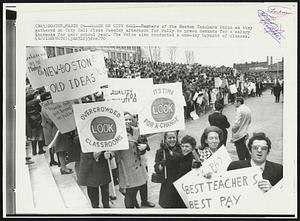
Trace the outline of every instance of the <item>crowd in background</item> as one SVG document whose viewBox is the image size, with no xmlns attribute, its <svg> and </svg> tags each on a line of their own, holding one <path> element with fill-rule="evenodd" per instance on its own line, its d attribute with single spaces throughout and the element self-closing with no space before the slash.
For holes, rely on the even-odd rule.
<svg viewBox="0 0 300 221">
<path fill-rule="evenodd" d="M 135 116 L 125 112 L 125 119 L 127 134 L 129 141 L 129 149 L 115 152 L 83 153 L 81 151 L 78 135 L 76 130 L 62 135 L 40 106 L 38 102 L 50 99 L 51 95 L 43 89 L 32 90 L 27 80 L 26 103 L 26 135 L 28 139 L 32 143 L 33 155 L 45 153 L 43 147 L 50 144 L 50 166 L 58 165 L 62 175 L 74 173 L 72 169 L 67 167 L 69 162 L 75 162 L 75 170 L 79 185 L 86 186 L 88 195 L 93 208 L 99 208 L 99 188 L 100 186 L 103 208 L 109 208 L 109 184 L 112 180 L 110 176 L 107 161 L 116 158 L 117 170 L 114 174 L 115 184 L 119 184 L 120 191 L 124 196 L 124 204 L 126 208 L 137 208 L 141 205 L 146 207 L 154 207 L 155 205 L 147 200 L 147 180 L 148 166 L 144 158 L 145 153 L 150 149 L 146 138 L 139 135 L 137 124 L 133 125 Z M 185 115 L 186 119 L 194 118 L 192 112 L 198 116 L 212 108 L 216 107 L 216 111 L 220 111 L 226 104 L 235 102 L 237 97 L 260 96 L 267 83 L 273 82 L 275 78 L 264 72 L 237 73 L 233 68 L 204 66 L 196 63 L 191 65 L 174 63 L 165 63 L 144 61 L 130 62 L 122 62 L 111 59 L 105 59 L 109 77 L 122 78 L 133 78 L 137 76 L 144 78 L 152 78 L 154 84 L 163 83 L 182 82 L 183 94 L 186 100 Z M 195 167 L 197 168 L 219 148 L 226 145 L 227 133 L 225 128 L 213 126 L 205 129 L 201 139 L 201 144 L 196 145 L 194 137 L 186 136 L 180 141 L 178 137 L 178 131 L 166 132 L 157 150 L 154 164 L 155 172 L 163 176 L 159 198 L 159 205 L 164 208 L 185 208 L 186 206 L 176 191 L 172 183 Z M 273 93 L 283 92 L 283 82 L 275 81 Z M 226 84 L 215 88 L 215 77 L 228 80 Z M 234 83 L 237 87 L 237 93 L 232 93 L 228 87 Z M 258 140 L 268 141 L 264 134 L 259 134 Z M 140 190 L 141 194 L 141 204 L 137 203 L 137 194 Z M 265 189 L 270 189 L 269 184 L 265 180 L 262 184 Z M 91 102 L 87 97 L 82 99 L 82 103 Z M 266 150 L 270 151 L 271 145 L 268 145 Z M 55 152 L 58 156 L 55 162 Z M 272 185 L 279 180 L 280 174 L 277 179 Z M 252 155 L 251 147 L 249 146 Z"/>
<path fill-rule="evenodd" d="M 263 90 L 269 88 L 273 89 L 278 81 L 283 91 L 283 76 L 279 77 L 271 73 L 262 71 L 255 72 L 249 71 L 243 73 L 234 70 L 234 68 L 222 66 L 221 67 L 205 66 L 197 63 L 191 64 L 171 63 L 167 63 L 152 61 L 120 61 L 106 58 L 105 61 L 108 72 L 108 76 L 112 78 L 134 78 L 138 76 L 142 78 L 152 78 L 154 84 L 178 82 L 182 82 L 182 88 L 186 103 L 185 112 L 185 119 L 192 119 L 191 114 L 194 110 L 198 117 L 201 113 L 205 113 L 212 107 L 216 101 L 220 101 L 224 105 L 230 103 L 234 103 L 236 97 L 242 97 L 246 98 L 250 96 L 261 96 Z M 226 84 L 223 84 L 221 87 L 215 88 L 215 79 L 217 77 L 223 80 L 227 80 Z M 231 93 L 229 86 L 235 84 L 237 87 L 237 93 Z M 198 96 L 194 97 L 196 93 Z"/>
</svg>

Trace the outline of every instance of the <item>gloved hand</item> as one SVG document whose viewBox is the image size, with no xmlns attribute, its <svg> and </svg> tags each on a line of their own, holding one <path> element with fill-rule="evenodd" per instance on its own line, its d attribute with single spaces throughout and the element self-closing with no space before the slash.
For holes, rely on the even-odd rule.
<svg viewBox="0 0 300 221">
<path fill-rule="evenodd" d="M 161 166 L 166 166 L 167 162 L 167 160 L 162 160 L 160 163 Z"/>
<path fill-rule="evenodd" d="M 146 149 L 147 147 L 147 145 L 145 144 L 138 144 L 137 146 L 140 151 L 142 151 Z"/>
<path fill-rule="evenodd" d="M 200 168 L 202 165 L 203 164 L 199 161 L 194 161 L 192 164 L 192 168 Z"/>
<path fill-rule="evenodd" d="M 107 151 L 105 152 L 104 153 L 104 158 L 108 160 L 109 158 L 110 160 L 111 154 L 109 151 Z"/>
</svg>

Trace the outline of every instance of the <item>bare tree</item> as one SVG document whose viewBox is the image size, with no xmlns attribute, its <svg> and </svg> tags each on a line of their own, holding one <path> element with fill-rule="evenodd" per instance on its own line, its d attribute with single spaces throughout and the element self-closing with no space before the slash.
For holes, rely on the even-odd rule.
<svg viewBox="0 0 300 221">
<path fill-rule="evenodd" d="M 170 62 L 173 63 L 175 62 L 176 58 L 176 47 L 169 47 L 169 54 Z"/>
<path fill-rule="evenodd" d="M 187 64 L 191 64 L 194 63 L 194 52 L 192 51 L 186 50 L 185 52 L 186 62 Z"/>
</svg>

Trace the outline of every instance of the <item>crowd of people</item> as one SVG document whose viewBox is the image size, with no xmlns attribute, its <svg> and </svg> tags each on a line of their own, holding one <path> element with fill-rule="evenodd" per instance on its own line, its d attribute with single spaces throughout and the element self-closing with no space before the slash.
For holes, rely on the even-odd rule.
<svg viewBox="0 0 300 221">
<path fill-rule="evenodd" d="M 152 61 L 122 61 L 106 58 L 105 61 L 108 72 L 108 76 L 112 78 L 134 78 L 138 76 L 142 78 L 152 78 L 154 84 L 178 82 L 182 82 L 182 88 L 186 103 L 185 110 L 185 119 L 192 119 L 191 113 L 194 111 L 198 116 L 213 108 L 214 103 L 217 101 L 221 101 L 223 105 L 234 103 L 236 97 L 242 97 L 244 98 L 257 96 L 261 96 L 263 90 L 271 87 L 272 91 L 274 86 L 278 83 L 283 91 L 283 76 L 278 76 L 268 72 L 260 71 L 255 72 L 251 71 L 241 72 L 237 72 L 234 68 L 222 66 L 221 67 L 207 66 L 203 66 L 197 63 L 191 64 L 171 63 L 167 63 Z M 226 81 L 219 87 L 215 87 L 215 78 L 219 78 Z M 238 92 L 231 92 L 229 86 L 235 84 Z"/>
<path fill-rule="evenodd" d="M 197 145 L 196 139 L 188 135 L 179 140 L 179 131 L 171 131 L 165 132 L 159 147 L 150 147 L 146 136 L 139 135 L 138 122 L 138 116 L 127 112 L 124 113 L 129 149 L 116 151 L 106 151 L 90 153 L 82 153 L 77 130 L 63 134 L 58 131 L 55 125 L 40 106 L 40 101 L 51 99 L 51 95 L 42 88 L 35 90 L 28 89 L 26 95 L 26 134 L 28 142 L 31 142 L 33 155 L 45 153 L 44 146 L 48 146 L 50 153 L 50 166 L 59 166 L 61 175 L 74 173 L 73 169 L 67 167 L 68 163 L 75 162 L 74 168 L 79 186 L 86 186 L 89 199 L 93 208 L 99 208 L 99 186 L 101 191 L 102 208 L 110 208 L 110 184 L 113 180 L 114 185 L 119 185 L 119 190 L 124 196 L 124 204 L 125 208 L 155 207 L 155 203 L 148 201 L 148 173 L 147 152 L 152 148 L 157 149 L 155 157 L 154 168 L 155 172 L 150 180 L 161 184 L 158 203 L 163 208 L 187 208 L 174 186 L 173 182 L 193 169 L 201 167 L 203 162 L 210 157 L 222 146 L 226 148 L 230 123 L 222 111 L 225 105 L 231 102 L 236 104 L 237 112 L 236 119 L 233 123 L 230 141 L 235 144 L 239 161 L 234 161 L 229 165 L 228 170 L 255 166 L 259 166 L 262 170 L 263 179 L 257 185 L 265 192 L 271 189 L 282 177 L 282 165 L 268 161 L 267 157 L 271 149 L 271 142 L 264 132 L 254 133 L 246 146 L 246 142 L 249 137 L 249 127 L 251 123 L 251 111 L 244 103 L 245 95 L 262 96 L 263 84 L 267 76 L 260 74 L 258 79 L 255 73 L 244 74 L 244 81 L 237 86 L 237 93 L 231 94 L 226 84 L 222 87 L 214 88 L 214 78 L 218 77 L 227 80 L 228 85 L 235 84 L 241 79 L 241 74 L 235 73 L 232 68 L 222 67 L 218 68 L 202 66 L 198 64 L 189 65 L 183 64 L 151 62 L 142 61 L 125 63 L 106 58 L 106 63 L 109 77 L 131 77 L 138 72 L 142 78 L 153 78 L 154 83 L 167 83 L 181 81 L 186 102 L 185 115 L 186 119 L 191 118 L 191 112 L 195 111 L 198 116 L 202 110 L 206 112 L 211 103 L 215 111 L 208 116 L 209 126 L 204 130 L 199 144 Z M 249 82 L 255 83 L 255 87 L 250 92 L 246 89 Z M 210 180 L 212 171 L 204 171 L 203 176 Z M 93 101 L 87 97 L 82 99 L 82 103 Z M 116 161 L 116 166 L 112 172 L 111 161 Z M 136 197 L 140 191 L 141 199 L 140 205 Z M 33 163 L 28 155 L 26 159 L 28 164 Z M 277 90 L 274 86 L 273 94 L 278 96 Z M 281 87 L 278 82 L 275 87 Z M 283 92 L 283 87 L 279 92 Z"/>
</svg>

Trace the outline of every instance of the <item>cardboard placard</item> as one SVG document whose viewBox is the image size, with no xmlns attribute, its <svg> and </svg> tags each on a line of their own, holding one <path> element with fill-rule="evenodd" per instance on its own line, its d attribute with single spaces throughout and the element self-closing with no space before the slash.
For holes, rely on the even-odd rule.
<svg viewBox="0 0 300 221">
<path fill-rule="evenodd" d="M 94 52 L 87 51 L 79 52 L 78 53 L 68 54 L 43 60 L 41 62 L 41 68 L 45 76 L 45 83 L 49 88 L 52 96 L 53 102 L 60 102 L 74 99 L 86 96 L 94 93 L 99 91 L 101 85 L 107 84 L 107 73 L 104 72 L 104 60 L 103 53 L 98 51 Z"/>
<path fill-rule="evenodd" d="M 183 101 L 182 91 L 182 87 L 180 82 L 175 83 L 159 84 L 153 85 L 153 89 L 149 98 L 145 98 L 145 103 L 140 110 L 140 119 L 139 121 L 141 134 L 145 134 L 162 132 L 176 130 L 181 130 L 185 128 Z"/>
<path fill-rule="evenodd" d="M 48 58 L 45 49 L 42 47 L 27 47 L 26 50 L 26 61 L 27 69 L 26 73 L 31 85 L 32 85 L 32 88 L 39 88 L 44 86 L 45 84 L 45 78 L 44 74 L 41 70 L 41 60 L 46 59 Z"/>
<path fill-rule="evenodd" d="M 73 107 L 77 129 L 82 150 L 83 153 L 90 152 L 109 151 L 120 150 L 129 148 L 128 143 L 127 135 L 123 111 L 120 108 L 119 102 L 108 101 L 110 102 L 99 102 L 79 104 L 74 104 Z"/>
<path fill-rule="evenodd" d="M 262 179 L 261 171 L 259 167 L 249 167 L 249 168 L 227 171 L 214 176 L 210 179 L 205 178 L 199 173 L 197 169 L 194 169 L 180 179 L 180 182 L 175 182 L 174 184 L 177 189 L 181 189 L 188 204 L 188 208 L 201 210 L 201 213 L 232 213 L 238 209 L 241 212 L 246 212 L 252 204 L 254 200 L 260 200 L 263 196 L 263 192 L 258 187 L 258 181 Z"/>
<path fill-rule="evenodd" d="M 76 129 L 76 127 L 73 110 L 72 106 L 74 103 L 74 101 L 67 101 L 55 103 L 53 103 L 52 99 L 50 99 L 40 103 L 40 104 L 44 109 L 49 117 L 53 122 L 59 131 L 63 134 L 71 131 Z"/>
</svg>

